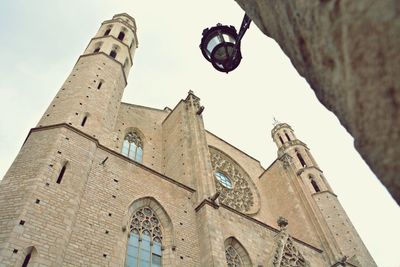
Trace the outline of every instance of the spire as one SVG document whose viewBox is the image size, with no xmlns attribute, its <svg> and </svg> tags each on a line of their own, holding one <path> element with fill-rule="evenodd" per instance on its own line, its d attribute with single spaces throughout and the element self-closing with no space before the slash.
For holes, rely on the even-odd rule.
<svg viewBox="0 0 400 267">
<path fill-rule="evenodd" d="M 279 122 L 274 116 L 273 118 L 274 122 L 273 120 L 273 125 L 274 127 L 278 125 L 279 124 L 281 124 L 280 120 Z"/>
</svg>

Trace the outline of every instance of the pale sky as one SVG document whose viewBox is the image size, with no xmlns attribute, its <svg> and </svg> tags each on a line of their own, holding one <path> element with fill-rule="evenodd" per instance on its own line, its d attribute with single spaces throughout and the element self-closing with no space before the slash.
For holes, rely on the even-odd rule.
<svg viewBox="0 0 400 267">
<path fill-rule="evenodd" d="M 68 75 L 76 61 L 98 29 L 102 21 L 112 18 L 113 14 L 125 12 L 136 18 L 139 43 L 123 100 L 125 102 L 159 108 L 174 107 L 180 99 L 185 98 L 188 90 L 193 90 L 205 107 L 203 114 L 206 128 L 218 136 L 259 160 L 265 168 L 276 158 L 276 147 L 271 138 L 273 117 L 292 126 L 298 138 L 307 144 L 333 189 L 378 265 L 385 267 L 400 267 L 399 245 L 397 241 L 400 237 L 400 210 L 393 200 L 354 148 L 353 139 L 340 124 L 336 117 L 321 105 L 305 80 L 301 78 L 274 40 L 266 37 L 253 23 L 242 40 L 242 63 L 236 70 L 228 74 L 217 72 L 203 57 L 198 47 L 203 29 L 214 25 L 219 22 L 239 28 L 244 13 L 234 0 L 171 1 L 103 0 L 78 1 L 44 0 L 28 1 L 14 0 L 0 3 L 0 49 L 2 56 L 0 63 L 0 178 L 4 175 L 17 154 L 30 129 L 34 127 Z"/>
</svg>

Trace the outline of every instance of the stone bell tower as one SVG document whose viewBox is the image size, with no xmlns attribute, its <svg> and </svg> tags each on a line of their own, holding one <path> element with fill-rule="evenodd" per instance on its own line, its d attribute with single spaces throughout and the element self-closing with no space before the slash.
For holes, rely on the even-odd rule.
<svg viewBox="0 0 400 267">
<path fill-rule="evenodd" d="M 127 84 L 127 78 L 133 63 L 133 56 L 138 44 L 135 20 L 130 16 L 126 14 L 117 14 L 110 20 L 104 21 L 96 34 L 90 41 L 84 52 L 79 58 L 72 71 L 53 100 L 38 124 L 39 127 L 63 123 L 66 123 L 85 132 L 101 141 L 114 127 L 124 89 Z"/>
<path fill-rule="evenodd" d="M 364 244 L 347 215 L 335 194 L 324 176 L 322 171 L 313 157 L 307 145 L 298 139 L 290 125 L 276 121 L 271 132 L 272 137 L 278 148 L 278 157 L 287 162 L 292 167 L 287 169 L 296 178 L 296 182 L 301 189 L 298 197 L 302 200 L 304 205 L 311 215 L 310 219 L 313 223 L 316 231 L 327 254 L 330 258 L 331 264 L 336 264 L 344 259 L 351 266 L 377 266 Z"/>
<path fill-rule="evenodd" d="M 132 58 L 138 43 L 135 20 L 125 13 L 116 15 L 110 20 L 104 21 L 98 31 L 76 63 L 68 77 L 35 128 L 31 130 L 20 151 L 1 183 L 0 190 L 0 266 L 26 266 L 29 261 L 29 266 L 60 266 L 65 262 L 71 261 L 66 254 L 78 213 L 91 172 L 99 163 L 96 154 L 99 144 L 105 144 L 115 125 L 122 95 L 127 83 L 127 77 L 132 66 Z"/>
</svg>

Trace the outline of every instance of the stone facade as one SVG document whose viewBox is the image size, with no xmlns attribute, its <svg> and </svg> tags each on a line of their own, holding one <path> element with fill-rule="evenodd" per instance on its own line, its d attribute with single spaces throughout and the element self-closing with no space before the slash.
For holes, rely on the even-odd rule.
<svg viewBox="0 0 400 267">
<path fill-rule="evenodd" d="M 336 115 L 342 124 L 354 138 L 354 145 L 366 162 L 387 188 L 395 200 L 400 204 L 400 161 L 400 146 L 394 144 L 400 143 L 400 88 L 398 80 L 400 73 L 400 55 L 399 51 L 400 35 L 400 23 L 399 2 L 395 0 L 374 1 L 306 0 L 287 1 L 265 0 L 236 0 L 263 33 L 275 40 L 290 59 L 296 69 L 308 82 L 322 104 Z"/>
<path fill-rule="evenodd" d="M 127 266 L 131 258 L 135 235 L 140 237 L 137 242 L 144 242 L 147 234 L 151 240 L 152 266 L 157 266 L 154 246 L 161 244 L 162 266 L 369 266 L 377 266 L 348 218 L 307 146 L 298 139 L 289 125 L 280 122 L 272 129 L 272 137 L 278 147 L 278 158 L 265 170 L 257 160 L 204 129 L 200 100 L 192 91 L 172 109 L 162 110 L 120 102 L 137 44 L 135 20 L 127 14 L 119 14 L 103 23 L 36 127 L 31 130 L 17 157 L 6 174 L 0 185 L 0 266 Z M 133 135 L 140 140 L 129 153 L 123 152 Z"/>
</svg>

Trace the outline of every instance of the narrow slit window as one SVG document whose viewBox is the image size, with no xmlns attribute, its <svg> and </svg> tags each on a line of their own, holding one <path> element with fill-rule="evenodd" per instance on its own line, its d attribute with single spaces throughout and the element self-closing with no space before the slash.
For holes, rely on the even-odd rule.
<svg viewBox="0 0 400 267">
<path fill-rule="evenodd" d="M 288 141 L 292 141 L 291 140 L 288 134 L 287 133 L 286 131 L 285 134 L 285 135 Z"/>
<path fill-rule="evenodd" d="M 124 41 L 123 40 L 125 36 L 125 33 L 121 31 L 118 36 L 118 38 L 120 41 Z"/>
<path fill-rule="evenodd" d="M 101 81 L 100 81 L 97 87 L 97 89 L 100 89 L 102 86 L 103 82 Z"/>
<path fill-rule="evenodd" d="M 106 30 L 104 34 L 104 36 L 106 36 L 110 34 L 111 30 L 111 28 L 110 28 Z"/>
<path fill-rule="evenodd" d="M 299 152 L 296 152 L 296 154 L 302 166 L 302 167 L 306 167 L 307 166 L 303 158 Z"/>
<path fill-rule="evenodd" d="M 32 252 L 30 252 L 25 258 L 23 263 L 22 266 L 23 267 L 27 267 L 31 258 L 31 256 Z"/>
<path fill-rule="evenodd" d="M 317 183 L 313 178 L 311 181 L 311 183 L 315 191 L 316 192 L 320 192 L 320 189 Z"/>
<path fill-rule="evenodd" d="M 278 136 L 281 143 L 282 144 L 284 144 L 284 142 L 281 136 L 279 134 Z"/>
<path fill-rule="evenodd" d="M 60 172 L 56 182 L 58 184 L 60 184 L 62 180 L 66 170 L 66 164 L 64 164 Z"/>
<path fill-rule="evenodd" d="M 82 121 L 81 126 L 84 127 L 87 121 L 87 117 L 88 117 L 86 114 Z"/>
</svg>

